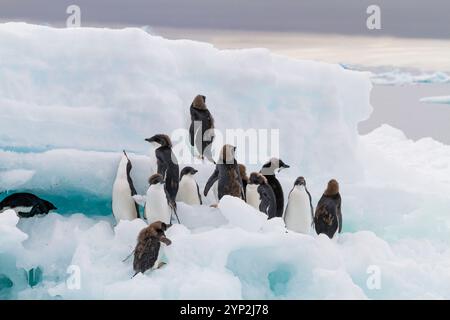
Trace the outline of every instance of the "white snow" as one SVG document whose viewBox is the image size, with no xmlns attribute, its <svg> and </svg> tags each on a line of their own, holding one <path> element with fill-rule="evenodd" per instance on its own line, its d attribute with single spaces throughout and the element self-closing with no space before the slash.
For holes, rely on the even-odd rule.
<svg viewBox="0 0 450 320">
<path fill-rule="evenodd" d="M 76 298 L 175 299 L 258 299 L 263 298 L 330 299 L 450 298 L 450 147 L 427 138 L 415 142 L 407 139 L 401 131 L 385 125 L 365 136 L 357 136 L 357 124 L 370 115 L 370 84 L 369 74 L 347 70 L 335 65 L 285 58 L 261 49 L 220 51 L 208 44 L 189 41 L 169 41 L 137 29 L 57 29 L 17 23 L 0 24 L 0 128 L 0 191 L 29 190 L 57 200 L 58 213 L 19 220 L 11 211 L 0 214 L 0 273 L 15 282 L 13 288 L 0 288 L 0 297 L 30 299 Z M 139 231 L 147 225 L 143 220 L 122 221 L 116 226 L 109 206 L 113 180 L 124 148 L 133 163 L 132 176 L 139 194 L 145 194 L 148 178 L 155 168 L 150 147 L 144 140 L 156 133 L 171 133 L 178 128 L 187 128 L 190 101 L 198 93 L 205 94 L 218 128 L 280 128 L 280 156 L 291 167 L 278 175 L 287 198 L 297 176 L 304 175 L 315 205 L 330 177 L 339 180 L 343 199 L 344 231 L 336 240 L 286 231 L 282 219 L 266 220 L 264 215 L 237 198 L 224 197 L 216 209 L 207 198 L 204 206 L 191 206 L 178 202 L 178 212 L 182 225 L 174 225 L 165 232 L 173 244 L 163 249 L 169 263 L 162 268 L 133 278 L 132 258 L 122 262 L 134 249 Z M 195 176 L 201 191 L 213 169 L 210 163 L 194 165 L 199 171 Z M 32 288 L 26 282 L 23 271 L 38 267 L 43 271 L 42 281 Z M 67 286 L 70 265 L 80 269 L 80 289 Z M 379 289 L 367 284 L 373 271 L 379 271 Z M 248 165 L 247 173 L 258 169 L 262 163 Z"/>
</svg>

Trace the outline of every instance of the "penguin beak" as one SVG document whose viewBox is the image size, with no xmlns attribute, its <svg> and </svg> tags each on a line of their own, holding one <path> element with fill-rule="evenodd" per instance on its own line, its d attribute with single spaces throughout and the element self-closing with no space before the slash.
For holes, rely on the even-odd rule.
<svg viewBox="0 0 450 320">
<path fill-rule="evenodd" d="M 195 169 L 194 169 L 193 172 L 193 174 L 195 174 L 199 171 Z"/>
<path fill-rule="evenodd" d="M 150 142 L 154 141 L 151 139 L 153 138 L 146 138 L 145 141 Z"/>
</svg>

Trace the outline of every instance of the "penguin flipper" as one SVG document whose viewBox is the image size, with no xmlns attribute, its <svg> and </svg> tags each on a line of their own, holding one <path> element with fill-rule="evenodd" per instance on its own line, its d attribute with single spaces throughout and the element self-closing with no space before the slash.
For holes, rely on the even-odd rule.
<svg viewBox="0 0 450 320">
<path fill-rule="evenodd" d="M 202 203 L 203 205 L 202 200 L 198 184 L 196 182 L 197 191 L 199 199 L 200 205 L 202 205 Z"/>
<path fill-rule="evenodd" d="M 146 196 L 138 195 L 133 195 L 132 197 L 137 204 L 141 206 L 145 206 L 146 202 Z"/>
<path fill-rule="evenodd" d="M 217 180 L 218 180 L 219 176 L 219 172 L 217 168 L 216 166 L 216 168 L 208 180 L 205 186 L 204 191 L 203 193 L 205 197 L 206 197 L 210 189 Z"/>
<path fill-rule="evenodd" d="M 18 212 L 17 215 L 21 218 L 28 218 L 45 213 L 47 212 L 42 211 L 39 205 L 34 205 L 30 212 Z"/>
</svg>

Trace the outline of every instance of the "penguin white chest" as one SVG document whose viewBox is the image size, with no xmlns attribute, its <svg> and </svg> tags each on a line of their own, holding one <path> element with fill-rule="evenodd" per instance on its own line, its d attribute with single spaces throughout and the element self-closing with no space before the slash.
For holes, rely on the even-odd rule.
<svg viewBox="0 0 450 320">
<path fill-rule="evenodd" d="M 306 191 L 303 187 L 295 187 L 290 194 L 284 218 L 287 229 L 296 232 L 306 234 L 310 233 L 312 221 L 310 201 L 309 197 Z"/>
<path fill-rule="evenodd" d="M 183 175 L 183 176 L 179 184 L 179 188 L 177 194 L 176 201 L 180 201 L 190 205 L 200 205 L 200 201 L 198 193 L 197 184 L 194 178 L 190 175 Z"/>
<path fill-rule="evenodd" d="M 259 211 L 259 208 L 261 201 L 259 193 L 257 189 L 258 189 L 258 185 L 254 184 L 247 184 L 246 189 L 246 201 L 249 205 L 253 207 Z"/>
<path fill-rule="evenodd" d="M 149 186 L 146 196 L 145 214 L 148 224 L 158 221 L 160 221 L 170 225 L 171 219 L 171 209 L 168 204 L 166 195 L 163 184 Z"/>
</svg>

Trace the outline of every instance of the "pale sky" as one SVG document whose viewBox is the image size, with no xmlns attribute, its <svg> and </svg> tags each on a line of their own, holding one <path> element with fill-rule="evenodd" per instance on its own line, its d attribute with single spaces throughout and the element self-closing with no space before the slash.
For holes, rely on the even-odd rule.
<svg viewBox="0 0 450 320">
<path fill-rule="evenodd" d="M 66 9 L 69 4 L 78 4 L 82 10 L 82 23 L 86 25 L 121 26 L 125 25 L 201 29 L 236 29 L 248 31 L 280 31 L 389 36 L 450 39 L 450 1 L 444 0 L 300 0 L 126 0 L 0 0 L 0 21 L 22 21 L 63 26 L 67 16 Z M 371 3 L 381 6 L 382 18 L 382 30 L 375 34 L 366 28 L 366 9 Z"/>
</svg>

